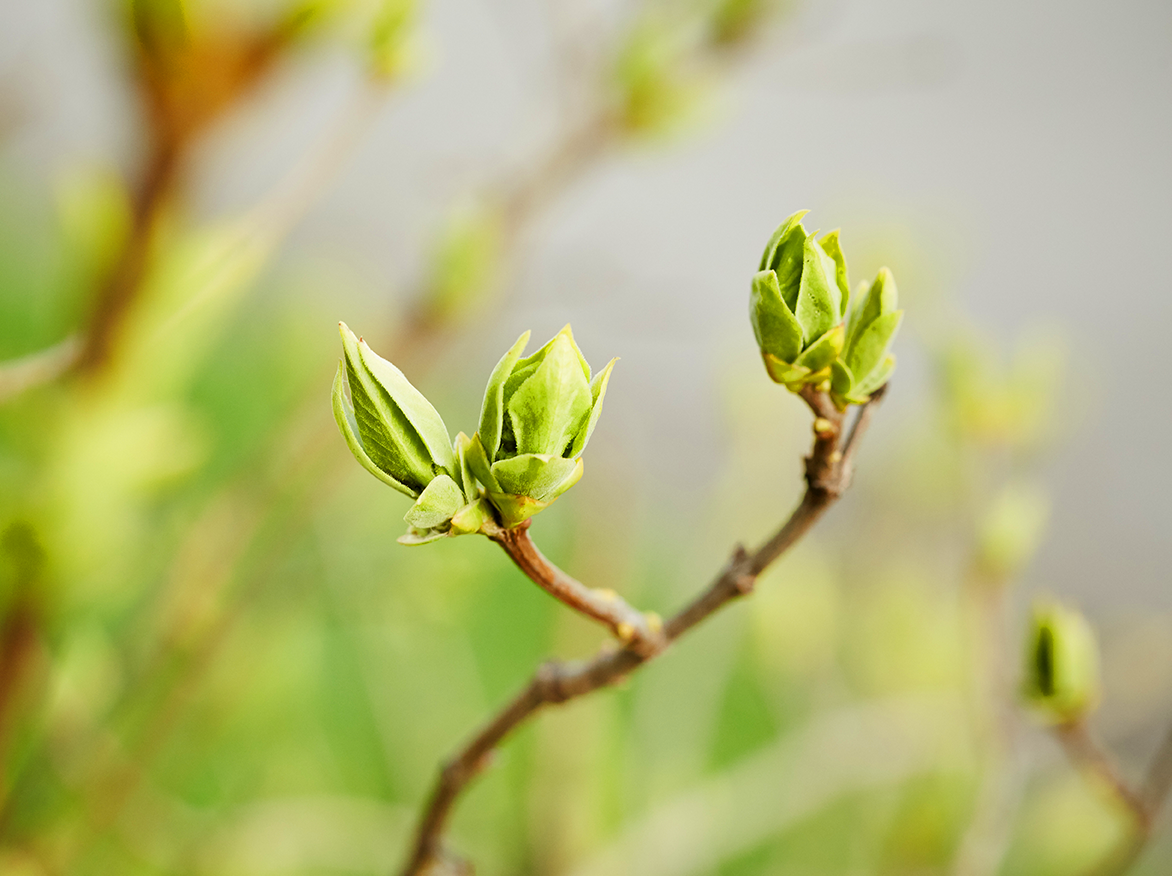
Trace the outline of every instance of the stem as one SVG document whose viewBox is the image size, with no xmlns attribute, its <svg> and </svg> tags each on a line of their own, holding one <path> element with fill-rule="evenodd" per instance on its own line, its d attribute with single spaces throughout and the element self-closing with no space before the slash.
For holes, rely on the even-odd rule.
<svg viewBox="0 0 1172 876">
<path fill-rule="evenodd" d="M 1059 725 L 1054 730 L 1073 765 L 1102 781 L 1133 818 L 1136 828 L 1141 832 L 1149 832 L 1151 817 L 1147 804 L 1140 794 L 1136 793 L 1119 773 L 1116 765 L 1091 736 L 1084 721 L 1076 721 Z"/>
<path fill-rule="evenodd" d="M 93 373 L 105 366 L 111 358 L 123 325 L 142 287 L 158 222 L 177 184 L 184 148 L 177 144 L 155 140 L 139 190 L 134 198 L 131 226 L 125 243 L 99 290 L 93 315 L 83 338 L 77 366 L 82 373 Z"/>
<path fill-rule="evenodd" d="M 524 689 L 489 721 L 442 769 L 420 820 L 411 854 L 401 876 L 423 876 L 443 862 L 461 868 L 443 849 L 442 839 L 458 796 L 486 765 L 493 751 L 510 733 L 546 705 L 564 703 L 620 681 L 643 664 L 662 653 L 664 648 L 642 653 L 632 643 L 621 649 L 604 651 L 590 661 L 567 663 L 554 661 L 543 665 Z M 845 442 L 843 438 L 843 418 L 824 393 L 809 389 L 801 395 L 817 415 L 814 444 L 806 463 L 806 489 L 801 502 L 777 532 L 753 553 L 738 546 L 720 574 L 695 599 L 664 624 L 663 635 L 669 644 L 734 600 L 753 591 L 758 576 L 804 535 L 846 488 L 850 481 L 853 452 L 867 427 L 879 393 L 861 409 Z"/>
<path fill-rule="evenodd" d="M 1087 876 L 1120 876 L 1128 871 L 1142 854 L 1151 838 L 1156 820 L 1172 788 L 1172 727 L 1167 731 L 1148 768 L 1144 783 L 1138 791 L 1134 790 L 1119 776 L 1110 760 L 1096 745 L 1082 725 L 1077 725 L 1074 733 L 1073 746 L 1068 744 L 1065 735 L 1067 728 L 1058 728 L 1059 736 L 1075 764 L 1091 770 L 1105 780 L 1115 795 L 1124 802 L 1133 818 L 1134 831 L 1090 871 Z"/>
<path fill-rule="evenodd" d="M 605 625 L 626 645 L 649 656 L 666 645 L 661 623 L 656 615 L 646 615 L 634 608 L 613 591 L 589 588 L 564 572 L 548 560 L 534 544 L 529 534 L 529 520 L 513 529 L 503 529 L 490 538 L 501 546 L 514 562 L 531 580 L 548 593 L 573 610 Z"/>
</svg>

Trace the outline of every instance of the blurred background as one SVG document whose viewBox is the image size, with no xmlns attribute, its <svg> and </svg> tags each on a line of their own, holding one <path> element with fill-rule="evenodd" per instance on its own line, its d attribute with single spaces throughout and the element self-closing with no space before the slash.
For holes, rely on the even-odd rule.
<svg viewBox="0 0 1172 876">
<path fill-rule="evenodd" d="M 840 228 L 853 283 L 891 266 L 906 310 L 895 380 L 863 448 L 853 490 L 760 587 L 623 686 L 543 714 L 510 741 L 458 809 L 451 840 L 485 874 L 648 876 L 787 874 L 1082 874 L 1127 837 L 1128 815 L 1098 782 L 1085 780 L 1017 701 L 1024 622 L 1035 594 L 1084 608 L 1102 644 L 1102 701 L 1090 724 L 1129 780 L 1139 782 L 1172 717 L 1172 613 L 1167 390 L 1160 383 L 1170 309 L 1162 247 L 1172 236 L 1172 5 L 1154 0 L 958 4 L 847 0 L 4 0 L 0 27 L 0 874 L 378 874 L 396 867 L 437 764 L 547 656 L 590 656 L 602 636 L 534 588 L 491 543 L 468 537 L 411 549 L 396 544 L 408 502 L 355 466 L 329 415 L 343 319 L 433 400 L 452 430 L 474 431 L 487 373 L 523 329 L 543 340 L 569 321 L 592 365 L 620 356 L 580 484 L 534 522 L 534 540 L 571 574 L 667 615 L 718 571 L 734 544 L 765 539 L 798 500 L 810 418 L 802 403 L 766 378 L 746 319 L 748 283 L 770 231 L 795 209 L 810 208 L 809 228 Z M 1168 873 L 1172 842 L 1157 835 L 1133 872 Z"/>
</svg>

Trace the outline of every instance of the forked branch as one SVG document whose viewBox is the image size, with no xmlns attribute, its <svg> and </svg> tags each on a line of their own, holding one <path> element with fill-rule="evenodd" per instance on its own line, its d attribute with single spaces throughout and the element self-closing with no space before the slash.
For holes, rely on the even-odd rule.
<svg viewBox="0 0 1172 876">
<path fill-rule="evenodd" d="M 618 650 L 605 650 L 590 661 L 567 663 L 552 661 L 541 666 L 529 684 L 490 721 L 443 767 L 424 810 L 410 854 L 401 876 L 436 876 L 444 872 L 471 872 L 467 866 L 444 851 L 442 839 L 456 801 L 473 778 L 486 766 L 494 750 L 515 729 L 546 705 L 563 703 L 616 683 L 665 649 L 642 649 L 633 642 Z M 816 415 L 813 448 L 806 460 L 806 488 L 801 501 L 779 530 L 757 550 L 751 552 L 738 545 L 722 571 L 694 600 L 663 625 L 664 645 L 670 644 L 735 599 L 751 593 L 760 574 L 797 542 L 849 485 L 855 451 L 881 393 L 877 393 L 858 413 L 848 432 L 842 415 L 824 393 L 809 389 L 801 394 Z M 541 561 L 558 574 L 573 582 L 542 557 Z M 521 567 L 526 569 L 507 545 L 503 546 Z M 533 546 L 526 533 L 520 542 Z"/>
<path fill-rule="evenodd" d="M 590 588 L 568 575 L 546 558 L 533 542 L 529 534 L 529 520 L 514 528 L 501 530 L 492 537 L 531 580 L 548 593 L 575 611 L 607 626 L 618 639 L 632 649 L 646 656 L 652 656 L 666 645 L 662 624 L 657 615 L 643 613 L 631 606 L 613 590 Z"/>
</svg>

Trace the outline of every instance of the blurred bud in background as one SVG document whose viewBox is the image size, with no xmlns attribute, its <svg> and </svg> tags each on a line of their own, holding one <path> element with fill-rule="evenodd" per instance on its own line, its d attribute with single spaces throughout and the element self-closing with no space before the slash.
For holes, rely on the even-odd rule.
<svg viewBox="0 0 1172 876">
<path fill-rule="evenodd" d="M 752 37 L 779 6 L 784 5 L 774 0 L 718 0 L 713 5 L 709 18 L 709 38 L 713 44 L 719 47 L 730 47 L 738 45 Z"/>
<path fill-rule="evenodd" d="M 427 306 L 430 316 L 441 321 L 449 321 L 475 312 L 499 280 L 502 260 L 502 218 L 498 210 L 484 203 L 468 203 L 454 209 L 442 231 L 433 257 Z"/>
<path fill-rule="evenodd" d="M 421 55 L 415 24 L 419 7 L 416 0 L 382 0 L 374 18 L 370 31 L 369 54 L 372 74 L 377 78 L 389 80 L 397 79 L 413 71 L 418 65 Z"/>
<path fill-rule="evenodd" d="M 1037 449 L 1049 438 L 1054 425 L 1055 401 L 1067 359 L 1064 345 L 1051 335 L 1036 333 L 1023 337 L 1012 360 L 1008 363 L 997 361 L 995 344 L 981 337 L 953 337 L 943 351 L 939 368 L 947 417 L 951 426 L 962 438 L 980 444 L 1027 450 Z"/>
<path fill-rule="evenodd" d="M 638 137 L 672 134 L 694 114 L 704 90 L 700 72 L 689 60 L 689 43 L 693 38 L 686 23 L 663 17 L 648 17 L 634 27 L 618 53 L 614 64 L 613 81 L 617 105 L 617 120 L 622 129 Z"/>
<path fill-rule="evenodd" d="M 1099 698 L 1099 663 L 1097 643 L 1092 629 L 1080 612 L 1055 603 L 1040 603 L 1035 606 L 1028 631 L 1025 674 L 1023 692 L 1026 701 L 1043 720 L 1057 724 L 1077 723 L 1096 706 Z"/>
<path fill-rule="evenodd" d="M 1021 571 L 1037 551 L 1045 532 L 1051 506 L 1046 493 L 1037 485 L 1018 481 L 1009 483 L 1002 488 L 978 522 L 976 563 L 979 571 L 994 581 L 1004 582 Z"/>
</svg>

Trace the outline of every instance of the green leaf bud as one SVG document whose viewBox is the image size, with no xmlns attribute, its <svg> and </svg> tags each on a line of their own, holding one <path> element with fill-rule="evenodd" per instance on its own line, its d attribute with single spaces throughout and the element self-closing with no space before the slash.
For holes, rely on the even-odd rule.
<svg viewBox="0 0 1172 876">
<path fill-rule="evenodd" d="M 888 351 L 902 321 L 903 311 L 897 309 L 898 295 L 893 276 L 887 268 L 882 268 L 869 288 L 861 295 L 847 317 L 842 362 L 845 368 L 841 369 L 833 386 L 834 398 L 841 408 L 850 403 L 861 404 L 886 383 L 895 367 L 895 359 Z M 846 283 L 845 265 L 842 280 Z"/>
<path fill-rule="evenodd" d="M 575 342 L 568 325 L 547 344 L 526 359 L 520 357 L 531 335 L 524 333 L 493 369 L 485 393 L 479 429 L 467 452 L 469 468 L 486 489 L 486 495 L 507 527 L 515 526 L 547 506 L 580 479 L 583 470 L 580 457 L 597 422 L 614 360 L 592 379 L 590 367 Z"/>
<path fill-rule="evenodd" d="M 385 483 L 417 501 L 404 517 L 409 527 L 408 535 L 399 540 L 411 544 L 425 543 L 450 534 L 460 534 L 450 522 L 468 506 L 480 502 L 480 494 L 464 457 L 471 440 L 461 433 L 454 444 L 449 440 L 447 429 L 437 411 L 394 365 L 378 356 L 344 324 L 339 324 L 344 354 L 333 385 L 333 408 L 336 422 L 352 454 L 365 469 Z"/>
<path fill-rule="evenodd" d="M 418 9 L 416 0 L 382 0 L 371 26 L 369 40 L 369 53 L 371 73 L 385 80 L 393 80 L 408 72 L 417 61 L 418 49 L 416 44 L 415 23 Z"/>
<path fill-rule="evenodd" d="M 848 369 L 832 370 L 843 351 L 847 335 L 842 323 L 850 296 L 847 269 L 837 229 L 818 239 L 817 232 L 808 235 L 801 221 L 808 211 L 800 211 L 793 214 L 775 230 L 766 247 L 752 285 L 750 304 L 751 322 L 769 377 L 797 392 L 804 384 L 820 384 L 836 376 L 841 386 L 847 387 L 853 382 Z"/>
<path fill-rule="evenodd" d="M 1087 621 L 1079 612 L 1056 604 L 1037 604 L 1034 610 L 1028 634 L 1023 692 L 1027 701 L 1044 721 L 1061 724 L 1078 722 L 1097 704 L 1099 693 L 1098 654 L 1094 633 Z"/>
</svg>

